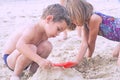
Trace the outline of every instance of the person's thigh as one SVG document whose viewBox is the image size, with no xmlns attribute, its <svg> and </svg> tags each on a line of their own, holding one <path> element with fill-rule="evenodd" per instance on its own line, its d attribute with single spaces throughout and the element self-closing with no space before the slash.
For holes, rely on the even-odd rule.
<svg viewBox="0 0 120 80">
<path fill-rule="evenodd" d="M 20 52 L 16 50 L 14 50 L 7 58 L 7 64 L 10 68 L 14 70 L 14 69 L 16 62 L 17 58 L 20 56 Z"/>
<path fill-rule="evenodd" d="M 23 54 L 18 51 L 17 49 L 13 51 L 7 58 L 7 64 L 9 66 L 9 68 L 11 68 L 12 70 L 14 70 L 15 66 L 18 62 L 24 61 L 24 63 L 31 63 L 32 61 L 29 59 L 26 56 L 22 55 Z M 35 51 L 37 55 L 37 47 L 35 45 L 29 45 L 32 50 Z M 27 64 L 25 64 L 26 66 Z M 18 59 L 20 59 L 18 60 Z M 17 61 L 19 61 L 17 62 Z M 23 63 L 23 62 L 22 62 Z M 28 64 L 29 65 L 29 64 Z"/>
</svg>

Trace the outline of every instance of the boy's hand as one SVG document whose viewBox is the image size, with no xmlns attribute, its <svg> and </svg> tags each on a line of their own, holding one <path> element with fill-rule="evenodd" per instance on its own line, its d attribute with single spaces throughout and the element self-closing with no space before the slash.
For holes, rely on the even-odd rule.
<svg viewBox="0 0 120 80">
<path fill-rule="evenodd" d="M 52 64 L 49 60 L 45 59 L 42 59 L 39 63 L 38 65 L 43 68 L 49 68 L 53 65 Z"/>
</svg>

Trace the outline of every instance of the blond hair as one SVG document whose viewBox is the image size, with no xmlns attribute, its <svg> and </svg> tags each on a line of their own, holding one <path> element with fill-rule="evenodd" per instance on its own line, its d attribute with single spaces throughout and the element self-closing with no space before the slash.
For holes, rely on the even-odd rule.
<svg viewBox="0 0 120 80">
<path fill-rule="evenodd" d="M 93 6 L 91 4 L 84 0 L 64 0 L 64 4 L 63 4 L 66 8 L 68 11 L 72 21 L 74 21 L 78 24 L 80 25 L 84 25 L 88 20 L 89 22 L 89 19 L 93 12 Z"/>
</svg>

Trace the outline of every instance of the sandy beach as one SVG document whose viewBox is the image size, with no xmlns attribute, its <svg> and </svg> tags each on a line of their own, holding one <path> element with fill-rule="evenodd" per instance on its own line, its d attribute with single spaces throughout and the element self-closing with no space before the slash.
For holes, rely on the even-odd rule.
<svg viewBox="0 0 120 80">
<path fill-rule="evenodd" d="M 112 52 L 114 48 L 117 44 L 119 42 L 114 42 L 104 38 L 98 35 L 96 43 L 95 51 L 92 58 L 89 60 L 88 61 L 85 57 L 79 65 L 73 68 L 68 69 L 58 68 L 52 68 L 49 70 L 40 69 L 40 67 L 38 70 L 33 76 L 29 75 L 27 70 L 23 72 L 25 73 L 24 74 L 21 79 L 22 80 L 120 80 L 120 67 L 118 67 L 116 63 L 117 59 L 117 58 L 112 57 Z M 3 47 L 8 38 L 13 31 L 18 28 L 28 24 L 30 23 L 34 23 L 38 21 L 43 10 L 47 5 L 55 3 L 59 3 L 59 0 L 47 0 L 49 1 L 43 0 L 8 0 L 4 1 L 0 1 L 0 67 L 1 71 L 0 69 L 1 76 L 0 74 L 0 80 L 9 80 L 10 77 L 12 73 L 12 71 L 7 68 L 4 63 L 2 57 L 2 53 Z M 76 56 L 80 46 L 81 40 L 77 35 L 77 31 L 72 31 L 68 32 L 68 39 L 64 41 L 60 41 L 58 40 L 62 37 L 62 33 L 59 37 L 49 39 L 53 45 L 53 49 L 48 59 L 49 60 L 53 62 L 57 62 L 74 61 L 75 57 Z M 87 0 L 94 6 L 95 10 L 95 11 L 99 11 L 116 17 L 120 17 L 120 2 L 116 0 Z"/>
</svg>

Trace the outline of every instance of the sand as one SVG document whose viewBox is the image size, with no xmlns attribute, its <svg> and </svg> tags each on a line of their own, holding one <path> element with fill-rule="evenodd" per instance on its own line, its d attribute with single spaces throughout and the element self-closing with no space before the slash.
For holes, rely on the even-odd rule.
<svg viewBox="0 0 120 80">
<path fill-rule="evenodd" d="M 89 60 L 88 61 L 85 57 L 79 65 L 73 68 L 70 68 L 66 69 L 62 68 L 54 67 L 50 69 L 43 69 L 39 68 L 38 70 L 33 76 L 29 74 L 27 70 L 25 71 L 24 72 L 22 77 L 21 80 L 67 80 L 119 80 L 120 78 L 120 67 L 118 67 L 116 63 L 117 59 L 112 57 L 112 52 L 114 48 L 117 44 L 119 42 L 114 42 L 106 39 L 98 35 L 96 43 L 95 51 L 92 58 Z M 2 59 L 2 53 L 3 47 L 9 36 L 16 28 L 20 27 L 29 23 L 33 23 L 39 20 L 42 10 L 48 5 L 53 3 L 57 3 L 60 1 L 58 0 L 50 0 L 46 2 L 45 0 L 34 0 L 36 1 L 30 0 L 20 0 L 22 1 L 14 0 L 10 0 L 12 1 L 6 0 L 6 2 L 1 0 L 0 5 L 0 51 L 0 71 L 1 75 L 0 76 L 0 80 L 9 80 L 10 76 L 13 72 L 8 69 L 5 65 Z M 54 48 L 53 49 L 49 57 L 48 56 L 48 60 L 50 60 L 53 62 L 57 62 L 74 61 L 75 57 L 76 56 L 82 39 L 78 38 L 77 33 L 76 31 L 70 31 L 72 32 L 68 32 L 68 39 L 64 41 L 60 41 L 58 40 L 62 37 L 62 33 L 59 37 L 49 39 L 52 43 Z M 91 3 L 92 3 L 95 8 L 95 11 L 100 11 L 104 13 L 109 14 L 116 17 L 120 17 L 120 5 L 119 7 L 120 2 L 119 2 L 116 0 L 105 0 L 107 1 L 101 0 L 87 0 Z"/>
</svg>

